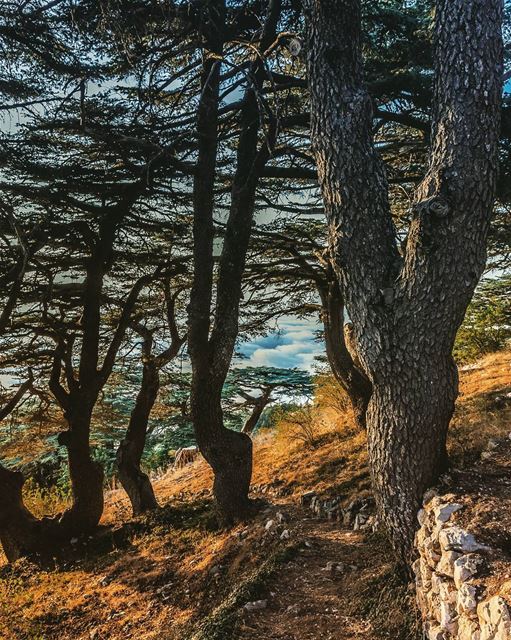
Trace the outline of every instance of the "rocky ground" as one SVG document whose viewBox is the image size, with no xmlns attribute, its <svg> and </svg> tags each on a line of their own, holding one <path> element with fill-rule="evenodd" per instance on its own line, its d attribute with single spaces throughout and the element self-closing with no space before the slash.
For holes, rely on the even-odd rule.
<svg viewBox="0 0 511 640">
<path fill-rule="evenodd" d="M 416 539 L 419 556 L 414 565 L 419 606 L 426 622 L 425 627 L 429 640 L 510 640 L 511 634 L 511 438 L 493 438 L 475 465 L 469 469 L 455 470 L 447 476 L 438 491 L 431 491 L 425 496 L 424 508 L 419 514 L 420 527 Z"/>
</svg>

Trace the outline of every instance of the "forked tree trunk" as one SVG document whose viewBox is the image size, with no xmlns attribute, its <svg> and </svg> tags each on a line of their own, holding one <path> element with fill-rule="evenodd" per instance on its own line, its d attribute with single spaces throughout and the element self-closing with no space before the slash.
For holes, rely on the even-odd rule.
<svg viewBox="0 0 511 640">
<path fill-rule="evenodd" d="M 147 474 L 142 471 L 140 466 L 146 440 L 149 417 L 157 397 L 159 389 L 159 372 L 154 358 L 149 358 L 143 365 L 142 383 L 132 412 L 125 438 L 120 443 L 117 454 L 118 477 L 131 502 L 133 515 L 138 515 L 146 511 L 156 509 L 158 505 L 151 482 Z"/>
<path fill-rule="evenodd" d="M 58 550 L 59 546 L 74 537 L 92 532 L 99 522 L 103 511 L 103 471 L 101 466 L 91 459 L 88 441 L 89 419 L 86 410 L 79 419 L 68 420 L 70 430 L 59 434 L 59 443 L 67 447 L 73 498 L 72 506 L 56 517 L 38 519 L 24 506 L 22 495 L 24 481 L 22 473 L 6 469 L 0 465 L 0 539 L 8 561 L 14 561 L 23 556 L 47 556 Z"/>
<path fill-rule="evenodd" d="M 360 1 L 306 0 L 306 14 L 309 39 L 308 68 L 312 107 L 312 135 L 321 187 L 330 226 L 331 253 L 354 329 L 360 361 L 373 386 L 367 416 L 370 464 L 380 517 L 388 530 L 395 549 L 403 562 L 410 561 L 417 512 L 423 492 L 446 466 L 446 436 L 457 393 L 457 374 L 451 355 L 455 335 L 485 264 L 485 246 L 495 191 L 500 108 L 502 92 L 502 0 L 438 0 L 435 19 L 435 84 L 431 151 L 427 175 L 417 192 L 404 259 L 399 256 L 389 206 L 385 171 L 373 145 L 371 101 L 362 81 Z"/>
<path fill-rule="evenodd" d="M 274 41 L 280 10 L 280 0 L 269 0 L 267 18 L 264 26 L 258 53 L 254 56 L 249 73 L 251 80 L 245 91 L 240 116 L 240 134 L 237 147 L 236 169 L 231 191 L 231 202 L 219 264 L 216 286 L 216 303 L 213 326 L 211 326 L 214 260 L 213 252 L 214 226 L 213 220 L 215 179 L 217 168 L 219 95 L 220 91 L 220 67 L 223 54 L 226 4 L 224 0 L 214 0 L 209 3 L 204 29 L 204 60 L 201 77 L 201 96 L 197 116 L 198 153 L 194 184 L 194 275 L 189 308 L 189 349 L 192 365 L 191 413 L 198 447 L 212 468 L 215 476 L 214 493 L 221 521 L 228 523 L 245 517 L 250 507 L 248 494 L 252 469 L 252 443 L 249 436 L 224 428 L 221 406 L 222 390 L 229 368 L 239 330 L 239 309 L 243 276 L 253 220 L 256 189 L 261 171 L 269 157 L 276 131 L 274 121 L 259 146 L 261 123 L 260 104 L 257 94 L 261 89 L 267 73 L 262 60 L 264 53 Z"/>
</svg>

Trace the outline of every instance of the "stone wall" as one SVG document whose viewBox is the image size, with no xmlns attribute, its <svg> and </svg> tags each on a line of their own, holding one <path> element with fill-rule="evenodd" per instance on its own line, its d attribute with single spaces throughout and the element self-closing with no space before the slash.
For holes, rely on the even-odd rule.
<svg viewBox="0 0 511 640">
<path fill-rule="evenodd" d="M 443 488 L 426 493 L 423 509 L 418 514 L 420 528 L 416 535 L 416 546 L 419 556 L 414 565 L 417 600 L 424 621 L 425 635 L 429 640 L 511 640 L 511 504 L 511 441 L 493 441 L 481 457 L 481 462 L 470 471 L 454 472 L 447 478 Z"/>
</svg>

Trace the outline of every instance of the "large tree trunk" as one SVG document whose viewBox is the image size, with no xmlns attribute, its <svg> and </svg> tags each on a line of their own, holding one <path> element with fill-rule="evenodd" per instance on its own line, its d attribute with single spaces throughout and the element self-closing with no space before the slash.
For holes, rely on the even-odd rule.
<svg viewBox="0 0 511 640">
<path fill-rule="evenodd" d="M 89 404 L 86 406 L 75 397 L 74 410 L 66 412 L 69 430 L 59 435 L 59 443 L 67 448 L 73 496 L 73 505 L 61 515 L 50 518 L 36 519 L 23 504 L 22 490 L 24 482 L 22 473 L 9 470 L 0 465 L 0 540 L 9 561 L 13 561 L 24 555 L 47 555 L 55 551 L 61 543 L 73 537 L 91 532 L 98 524 L 103 511 L 103 471 L 100 465 L 91 459 L 90 454 L 89 438 L 91 411 Z"/>
<path fill-rule="evenodd" d="M 13 562 L 28 552 L 32 552 L 38 548 L 39 540 L 39 533 L 37 529 L 37 521 L 24 506 L 22 497 L 23 477 L 21 473 L 11 471 L 0 465 L 0 490 L 2 498 L 0 502 L 0 540 L 8 561 Z"/>
<path fill-rule="evenodd" d="M 119 479 L 131 502 L 133 515 L 138 515 L 146 511 L 156 509 L 158 505 L 150 479 L 141 469 L 140 465 L 145 445 L 149 418 L 152 409 L 156 400 L 159 389 L 159 372 L 154 358 L 149 358 L 143 365 L 142 383 L 132 412 L 125 438 L 121 441 L 117 453 L 117 462 Z"/>
<path fill-rule="evenodd" d="M 389 208 L 385 171 L 372 142 L 371 100 L 362 82 L 361 27 L 359 0 L 310 0 L 306 1 L 309 38 L 308 67 L 312 106 L 312 135 L 325 207 L 331 230 L 331 253 L 354 330 L 360 361 L 373 386 L 367 417 L 370 461 L 379 514 L 402 561 L 409 562 L 418 507 L 423 493 L 446 465 L 445 440 L 457 393 L 457 376 L 451 354 L 455 336 L 485 263 L 485 246 L 495 190 L 502 78 L 502 0 L 438 0 L 435 21 L 435 83 L 431 153 L 427 174 L 417 193 L 404 259 L 399 256 Z"/>
<path fill-rule="evenodd" d="M 98 524 L 102 515 L 104 506 L 104 494 L 103 489 L 104 473 L 101 465 L 97 462 L 92 460 L 89 441 L 91 411 L 86 409 L 80 410 L 77 405 L 70 415 L 66 414 L 70 430 L 59 434 L 59 443 L 67 448 L 73 499 L 72 505 L 61 517 L 60 524 L 69 536 L 76 536 L 91 532 Z"/>
<path fill-rule="evenodd" d="M 248 435 L 224 428 L 222 411 L 218 397 L 211 385 L 192 383 L 192 392 L 191 407 L 198 447 L 204 457 L 213 469 L 214 475 L 213 493 L 215 498 L 219 522 L 224 525 L 230 525 L 239 520 L 243 520 L 249 515 L 251 506 L 248 496 L 252 471 L 252 441 Z"/>
<path fill-rule="evenodd" d="M 40 521 L 30 513 L 23 503 L 22 491 L 24 482 L 23 475 L 19 472 L 8 470 L 0 464 L 0 494 L 2 498 L 0 502 L 0 541 L 8 561 L 13 562 L 23 556 L 40 556 L 51 555 L 59 545 L 66 537 L 60 524 L 58 518 L 44 518 Z"/>
</svg>

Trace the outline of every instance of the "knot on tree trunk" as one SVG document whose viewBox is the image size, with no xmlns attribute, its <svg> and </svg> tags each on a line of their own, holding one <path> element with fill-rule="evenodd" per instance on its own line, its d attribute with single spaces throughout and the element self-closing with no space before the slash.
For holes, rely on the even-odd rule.
<svg viewBox="0 0 511 640">
<path fill-rule="evenodd" d="M 433 196 L 420 200 L 414 204 L 412 209 L 414 216 L 424 218 L 425 216 L 432 217 L 436 219 L 446 219 L 451 210 L 451 206 L 447 198 L 442 195 L 433 195 Z"/>
</svg>

